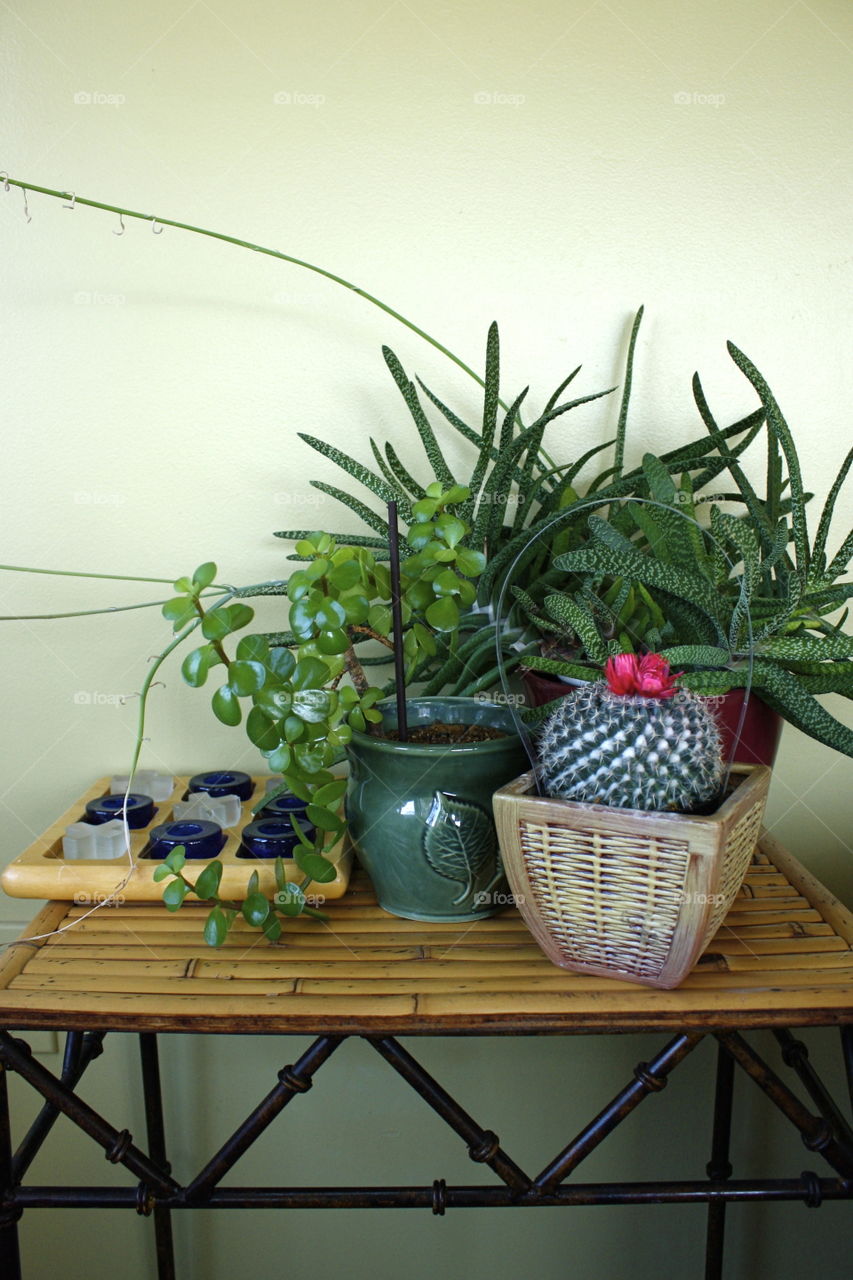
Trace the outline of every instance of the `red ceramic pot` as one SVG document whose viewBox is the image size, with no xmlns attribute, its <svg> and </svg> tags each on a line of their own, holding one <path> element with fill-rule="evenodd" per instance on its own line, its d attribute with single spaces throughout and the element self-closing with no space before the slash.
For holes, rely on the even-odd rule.
<svg viewBox="0 0 853 1280">
<path fill-rule="evenodd" d="M 755 693 L 750 693 L 745 719 L 734 757 L 736 763 L 772 765 L 776 756 L 783 723 L 782 717 L 759 698 Z M 745 694 L 744 689 L 735 689 L 717 699 L 717 716 L 723 736 L 723 752 L 726 759 L 731 758 L 731 752 Z M 571 686 L 556 678 L 533 670 L 522 672 L 522 679 L 530 705 L 536 707 L 567 694 Z"/>
</svg>

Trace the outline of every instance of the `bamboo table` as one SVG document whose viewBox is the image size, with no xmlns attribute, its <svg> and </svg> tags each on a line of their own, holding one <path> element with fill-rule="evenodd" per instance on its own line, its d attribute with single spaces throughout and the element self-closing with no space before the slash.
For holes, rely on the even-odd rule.
<svg viewBox="0 0 853 1280">
<path fill-rule="evenodd" d="M 543 958 L 515 911 L 467 926 L 425 925 L 390 917 L 377 906 L 368 881 L 357 877 L 345 899 L 327 904 L 328 924 L 299 920 L 289 923 L 281 943 L 271 947 L 254 932 L 237 926 L 222 949 L 211 952 L 201 940 L 199 906 L 173 914 L 149 903 L 106 909 L 43 942 L 12 945 L 0 967 L 0 1026 L 9 1029 L 62 1029 L 68 1032 L 62 1077 L 51 1075 L 8 1030 L 0 1031 L 0 1261 L 4 1278 L 21 1276 L 16 1223 L 25 1209 L 56 1206 L 129 1207 L 154 1216 L 159 1280 L 174 1276 L 170 1211 L 189 1208 L 426 1207 L 441 1215 L 449 1207 L 699 1202 L 709 1205 L 705 1278 L 721 1277 L 726 1203 L 745 1200 L 806 1201 L 853 1198 L 853 1130 L 789 1029 L 802 1026 L 839 1026 L 853 1101 L 853 916 L 775 841 L 765 837 L 725 924 L 684 986 L 670 992 L 558 970 Z M 363 1036 L 466 1143 L 472 1160 L 488 1165 L 497 1178 L 487 1185 L 317 1188 L 222 1188 L 219 1184 L 234 1164 L 347 1037 Z M 567 1034 L 666 1031 L 675 1034 L 653 1059 L 636 1067 L 632 1080 L 536 1175 L 527 1174 L 395 1038 L 401 1035 Z M 273 1088 L 191 1182 L 179 1185 L 167 1161 L 157 1051 L 160 1032 L 310 1034 L 317 1038 L 297 1062 L 280 1070 Z M 708 1035 L 718 1041 L 713 1134 L 707 1180 L 688 1182 L 579 1183 L 570 1177 L 583 1160 Z M 734 1070 L 738 1066 L 762 1089 L 830 1168 L 785 1179 L 733 1180 L 728 1156 Z M 106 1032 L 139 1033 L 146 1109 L 147 1152 L 73 1092 L 86 1066 L 100 1053 Z M 136 1185 L 126 1187 L 52 1187 L 24 1185 L 27 1170 L 59 1113 L 65 1114 L 136 1178 Z M 16 1070 L 45 1100 L 41 1113 L 15 1153 L 12 1148 L 5 1070 Z M 815 1109 L 808 1108 L 741 1033 L 762 1027 L 774 1030 L 786 1065 L 796 1072 Z M 26 936 L 61 928 L 82 915 L 85 907 L 50 902 L 33 921 Z"/>
</svg>

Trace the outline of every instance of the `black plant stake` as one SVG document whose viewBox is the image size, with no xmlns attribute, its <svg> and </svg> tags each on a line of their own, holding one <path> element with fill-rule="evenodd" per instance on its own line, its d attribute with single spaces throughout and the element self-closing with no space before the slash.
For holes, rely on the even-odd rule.
<svg viewBox="0 0 853 1280">
<path fill-rule="evenodd" d="M 400 579 L 399 537 L 396 500 L 387 503 L 388 514 L 392 617 L 398 736 L 400 741 L 408 741 L 408 735 L 404 665 Z"/>
</svg>

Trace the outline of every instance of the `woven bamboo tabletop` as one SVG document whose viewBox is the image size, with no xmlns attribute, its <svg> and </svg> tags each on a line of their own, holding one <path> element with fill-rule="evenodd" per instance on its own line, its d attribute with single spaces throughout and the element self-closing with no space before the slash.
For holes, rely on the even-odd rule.
<svg viewBox="0 0 853 1280">
<path fill-rule="evenodd" d="M 328 924 L 303 919 L 289 922 L 280 943 L 273 946 L 247 927 L 236 928 L 223 948 L 213 951 L 200 939 L 204 907 L 184 907 L 177 915 L 147 903 L 108 908 L 47 941 L 14 943 L 0 963 L 0 1021 L 8 1027 L 256 1033 L 327 1032 L 372 1034 L 635 1031 L 686 1028 L 834 1025 L 853 1021 L 853 916 L 775 841 L 765 837 L 730 914 L 697 968 L 680 988 L 668 992 L 556 969 L 542 956 L 514 908 L 492 919 L 462 926 L 420 924 L 391 917 L 378 907 L 368 880 L 357 874 L 345 899 L 327 904 Z M 56 929 L 79 917 L 86 908 L 53 902 L 40 912 L 24 936 Z"/>
</svg>

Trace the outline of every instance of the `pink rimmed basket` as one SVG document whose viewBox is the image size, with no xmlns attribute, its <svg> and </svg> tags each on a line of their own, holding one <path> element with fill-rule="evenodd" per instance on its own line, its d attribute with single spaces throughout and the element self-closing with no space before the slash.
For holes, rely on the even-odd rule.
<svg viewBox="0 0 853 1280">
<path fill-rule="evenodd" d="M 746 875 L 760 832 L 772 770 L 766 765 L 736 765 L 732 767 L 729 793 L 714 813 L 704 816 L 630 810 L 537 796 L 531 771 L 498 790 L 492 799 L 504 868 L 519 910 L 544 954 L 558 967 L 669 989 L 682 983 L 722 923 Z"/>
</svg>

